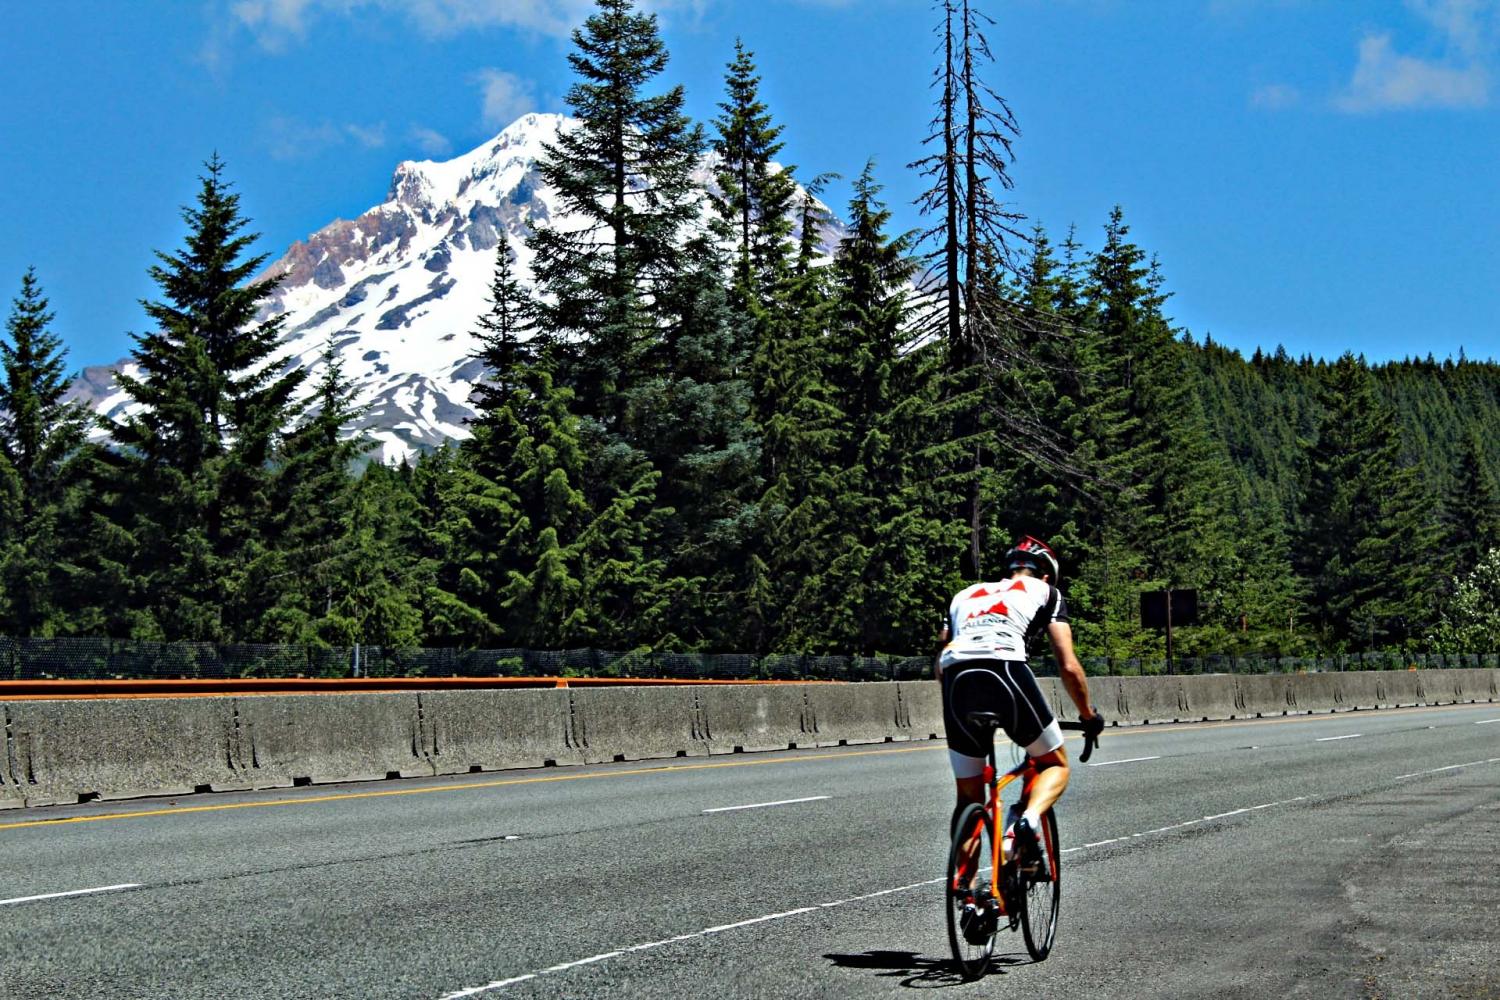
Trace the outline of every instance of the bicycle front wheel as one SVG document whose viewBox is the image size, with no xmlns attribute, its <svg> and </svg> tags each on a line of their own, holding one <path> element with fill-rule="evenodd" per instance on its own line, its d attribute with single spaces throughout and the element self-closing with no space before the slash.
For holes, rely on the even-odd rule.
<svg viewBox="0 0 1500 1000">
<path fill-rule="evenodd" d="M 978 804 L 970 804 L 961 814 L 955 826 L 947 866 L 945 885 L 948 935 L 955 962 L 964 979 L 975 980 L 988 971 L 998 921 L 991 912 L 989 867 L 993 854 L 993 829 L 984 807 Z"/>
<path fill-rule="evenodd" d="M 1040 962 L 1048 956 L 1054 941 L 1060 905 L 1060 883 L 1061 855 L 1057 821 L 1054 810 L 1049 809 L 1042 818 L 1041 845 L 1043 858 L 1038 870 L 1023 874 L 1024 901 L 1021 907 L 1022 928 L 1027 950 L 1034 960 Z"/>
</svg>

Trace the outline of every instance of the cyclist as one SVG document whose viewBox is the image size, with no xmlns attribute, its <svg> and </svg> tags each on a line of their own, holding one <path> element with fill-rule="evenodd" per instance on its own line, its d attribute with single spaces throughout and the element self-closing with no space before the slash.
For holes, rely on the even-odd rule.
<svg viewBox="0 0 1500 1000">
<path fill-rule="evenodd" d="M 1025 535 L 1005 555 L 1006 581 L 977 583 L 959 592 L 951 601 L 942 635 L 944 645 L 934 666 L 941 684 L 947 742 L 958 793 L 953 822 L 969 803 L 983 803 L 985 795 L 982 773 L 994 734 L 974 731 L 965 718 L 972 711 L 995 712 L 1007 736 L 1031 756 L 1039 773 L 1031 790 L 1026 810 L 1008 830 L 1024 864 L 1039 857 L 1038 841 L 1042 814 L 1056 802 L 1068 784 L 1070 772 L 1062 734 L 1026 660 L 1028 643 L 1045 631 L 1055 652 L 1061 679 L 1083 722 L 1092 722 L 1096 736 L 1104 721 L 1090 705 L 1086 677 L 1075 653 L 1065 599 L 1058 588 L 1059 566 L 1054 550 L 1040 540 Z"/>
</svg>

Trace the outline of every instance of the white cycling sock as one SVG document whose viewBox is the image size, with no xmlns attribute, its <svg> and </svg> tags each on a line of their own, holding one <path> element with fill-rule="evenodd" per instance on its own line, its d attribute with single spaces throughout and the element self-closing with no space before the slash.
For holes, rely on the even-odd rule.
<svg viewBox="0 0 1500 1000">
<path fill-rule="evenodd" d="M 1042 827 L 1040 815 L 1032 809 L 1028 809 L 1023 813 L 1023 818 L 1026 819 L 1032 830 L 1040 834 Z"/>
</svg>

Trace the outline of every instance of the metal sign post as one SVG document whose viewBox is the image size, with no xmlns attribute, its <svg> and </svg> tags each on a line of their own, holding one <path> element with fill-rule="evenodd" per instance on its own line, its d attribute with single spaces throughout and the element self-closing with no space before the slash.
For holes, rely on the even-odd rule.
<svg viewBox="0 0 1500 1000">
<path fill-rule="evenodd" d="M 1193 589 L 1169 589 L 1158 591 L 1144 591 L 1140 593 L 1141 627 L 1163 629 L 1165 634 L 1167 673 L 1175 673 L 1175 661 L 1173 632 L 1174 626 L 1190 626 L 1198 623 L 1198 610 L 1197 591 Z"/>
</svg>

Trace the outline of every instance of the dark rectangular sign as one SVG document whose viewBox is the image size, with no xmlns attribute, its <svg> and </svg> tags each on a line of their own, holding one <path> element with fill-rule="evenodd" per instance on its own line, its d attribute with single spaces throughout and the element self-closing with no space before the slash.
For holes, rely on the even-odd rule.
<svg viewBox="0 0 1500 1000">
<path fill-rule="evenodd" d="M 1171 627 L 1194 625 L 1198 623 L 1198 603 L 1196 589 L 1178 589 L 1180 590 L 1141 592 L 1140 597 L 1141 625 L 1145 628 L 1164 628 L 1168 627 L 1167 604 L 1169 594 L 1171 602 Z"/>
</svg>

